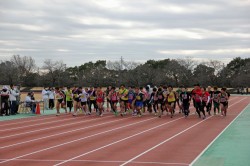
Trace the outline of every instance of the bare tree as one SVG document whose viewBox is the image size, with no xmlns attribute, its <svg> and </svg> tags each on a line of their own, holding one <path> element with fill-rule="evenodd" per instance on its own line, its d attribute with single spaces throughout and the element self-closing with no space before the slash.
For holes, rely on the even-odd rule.
<svg viewBox="0 0 250 166">
<path fill-rule="evenodd" d="M 56 85 L 56 81 L 58 82 L 57 85 L 60 86 L 61 86 L 62 82 L 62 76 L 64 71 L 65 73 L 66 68 L 66 64 L 63 63 L 63 61 L 53 61 L 50 59 L 46 59 L 44 62 L 43 69 L 45 70 L 45 74 L 47 72 L 50 76 L 52 82 L 52 86 L 55 86 Z"/>
<path fill-rule="evenodd" d="M 194 66 L 197 66 L 197 62 L 195 61 L 193 57 L 188 56 L 183 59 L 177 59 L 178 63 L 183 66 L 187 69 L 191 71 L 194 71 L 192 70 L 196 67 Z"/>
<path fill-rule="evenodd" d="M 211 60 L 209 61 L 205 64 L 209 67 L 210 67 L 214 68 L 215 72 L 215 76 L 216 75 L 226 66 L 223 65 L 225 64 L 220 61 L 216 60 Z"/>
<path fill-rule="evenodd" d="M 116 70 L 117 71 L 122 70 L 121 65 L 119 61 L 108 61 L 106 65 L 106 68 L 110 70 Z"/>
<path fill-rule="evenodd" d="M 21 57 L 20 55 L 14 55 L 11 57 L 11 61 L 13 65 L 17 68 L 16 75 L 17 73 L 18 80 L 19 82 L 23 80 L 23 78 L 27 76 L 31 73 L 35 71 L 36 66 L 35 64 L 35 60 L 31 57 L 25 56 Z"/>
<path fill-rule="evenodd" d="M 106 68 L 110 70 L 114 70 L 118 71 L 125 70 L 132 70 L 136 68 L 136 67 L 140 65 L 141 64 L 133 61 L 125 61 L 122 56 L 121 59 L 118 61 L 108 61 L 106 65 Z"/>
</svg>

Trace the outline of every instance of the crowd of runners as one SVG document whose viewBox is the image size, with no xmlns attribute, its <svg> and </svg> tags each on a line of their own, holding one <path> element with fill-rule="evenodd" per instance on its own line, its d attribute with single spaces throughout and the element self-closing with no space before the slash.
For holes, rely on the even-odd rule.
<svg viewBox="0 0 250 166">
<path fill-rule="evenodd" d="M 81 111 L 86 115 L 90 115 L 94 112 L 99 116 L 103 116 L 104 111 L 110 111 L 116 116 L 124 116 L 129 114 L 133 116 L 141 117 L 146 111 L 161 118 L 165 111 L 172 119 L 176 112 L 182 113 L 186 117 L 188 117 L 190 112 L 190 103 L 192 103 L 196 110 L 198 117 L 205 119 L 206 115 L 217 114 L 223 116 L 227 115 L 228 102 L 230 95 L 225 87 L 218 91 L 218 87 L 202 87 L 198 84 L 196 84 L 191 92 L 187 88 L 183 86 L 175 91 L 171 85 L 167 86 L 153 87 L 152 89 L 149 85 L 145 87 L 133 87 L 131 86 L 127 88 L 123 85 L 118 88 L 109 86 L 104 92 L 101 87 L 94 87 L 88 88 L 76 87 L 72 88 L 68 87 L 64 89 L 64 88 L 55 87 L 55 95 L 57 115 L 58 117 L 60 114 L 60 109 L 63 108 L 66 113 L 72 113 L 73 116 L 77 116 Z"/>
</svg>

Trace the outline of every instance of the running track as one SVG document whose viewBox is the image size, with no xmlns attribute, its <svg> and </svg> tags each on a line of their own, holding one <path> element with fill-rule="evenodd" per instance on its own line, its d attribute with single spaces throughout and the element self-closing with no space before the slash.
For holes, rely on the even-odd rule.
<svg viewBox="0 0 250 166">
<path fill-rule="evenodd" d="M 1 129 L 0 132 L 0 165 L 23 165 L 27 166 L 32 165 L 73 165 L 80 166 L 85 165 L 92 166 L 133 165 L 164 165 L 185 166 L 190 164 L 223 130 L 250 102 L 250 97 L 243 96 L 239 97 L 234 96 L 230 98 L 228 116 L 224 118 L 218 115 L 208 117 L 204 120 L 198 119 L 197 115 L 194 115 L 194 109 L 191 110 L 192 115 L 186 119 L 177 113 L 173 119 L 165 115 L 161 118 L 154 117 L 153 115 L 146 115 L 140 118 L 127 116 L 123 117 L 115 117 L 108 113 L 104 117 L 90 116 L 80 116 L 75 118 L 70 115 L 63 115 L 59 117 L 51 116 L 42 116 L 30 118 L 0 122 Z"/>
</svg>

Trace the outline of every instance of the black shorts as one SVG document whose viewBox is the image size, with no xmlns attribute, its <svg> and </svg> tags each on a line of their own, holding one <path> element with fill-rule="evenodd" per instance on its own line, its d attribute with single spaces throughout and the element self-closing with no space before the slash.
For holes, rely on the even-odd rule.
<svg viewBox="0 0 250 166">
<path fill-rule="evenodd" d="M 87 105 L 87 102 L 81 102 L 81 106 L 83 106 Z"/>
<path fill-rule="evenodd" d="M 228 102 L 220 102 L 225 108 L 228 104 Z"/>
<path fill-rule="evenodd" d="M 164 104 L 164 101 L 162 99 L 158 99 L 158 104 L 162 104 L 160 105 Z"/>
<path fill-rule="evenodd" d="M 154 100 L 153 103 L 153 105 L 157 105 L 158 104 L 158 100 Z"/>
<path fill-rule="evenodd" d="M 145 100 L 144 102 L 143 100 L 143 106 L 145 107 L 149 105 L 149 100 Z"/>
<path fill-rule="evenodd" d="M 79 102 L 80 102 L 80 99 L 78 98 L 74 98 L 74 101 Z"/>
<path fill-rule="evenodd" d="M 168 105 L 172 107 L 175 107 L 175 101 L 171 102 L 167 102 L 167 106 Z"/>
<path fill-rule="evenodd" d="M 63 99 L 58 99 L 58 101 L 61 105 L 63 101 Z"/>
</svg>

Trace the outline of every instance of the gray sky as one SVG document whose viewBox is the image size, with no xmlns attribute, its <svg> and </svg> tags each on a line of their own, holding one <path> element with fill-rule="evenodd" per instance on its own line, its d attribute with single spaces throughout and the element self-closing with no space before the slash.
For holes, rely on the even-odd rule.
<svg viewBox="0 0 250 166">
<path fill-rule="evenodd" d="M 44 59 L 62 60 L 69 66 L 79 65 L 89 61 L 104 60 L 118 60 L 122 55 L 125 60 L 129 60 L 143 62 L 150 59 L 181 58 L 187 56 L 191 56 L 199 60 L 208 59 L 216 59 L 221 60 L 226 63 L 235 57 L 239 56 L 243 58 L 250 57 L 250 0 L 141 0 L 33 0 L 0 0 L 0 60 L 6 60 L 14 54 L 31 56 L 35 59 L 38 66 L 42 66 Z"/>
</svg>

